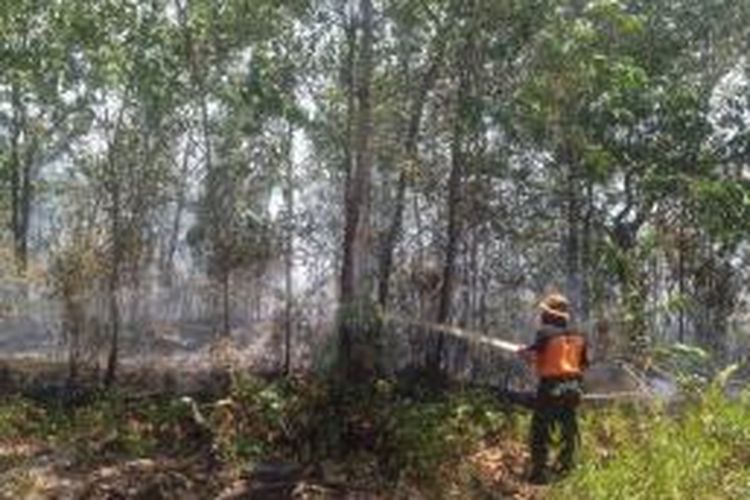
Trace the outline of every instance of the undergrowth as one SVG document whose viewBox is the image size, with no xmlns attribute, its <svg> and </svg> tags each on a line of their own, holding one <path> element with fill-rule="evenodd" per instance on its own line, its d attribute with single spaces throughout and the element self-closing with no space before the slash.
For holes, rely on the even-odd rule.
<svg viewBox="0 0 750 500">
<path fill-rule="evenodd" d="M 49 449 L 63 450 L 81 469 L 99 463 L 157 456 L 185 456 L 208 452 L 224 466 L 242 469 L 260 461 L 277 460 L 308 464 L 335 464 L 339 475 L 364 487 L 391 491 L 406 484 L 438 491 L 448 478 L 445 471 L 453 468 L 486 437 L 518 428 L 517 419 L 505 412 L 496 399 L 483 392 L 453 391 L 442 395 L 418 398 L 404 394 L 396 384 L 381 379 L 370 392 L 353 390 L 333 392 L 322 380 L 280 380 L 269 382 L 249 377 L 235 377 L 230 391 L 223 399 L 198 402 L 168 397 L 145 400 L 130 399 L 124 394 L 110 394 L 72 408 L 41 404 L 20 398 L 10 398 L 0 401 L 0 443 L 33 442 Z M 200 423 L 196 421 L 195 409 L 200 415 Z"/>
<path fill-rule="evenodd" d="M 332 392 L 324 382 L 311 380 L 281 380 L 269 382 L 251 378 L 235 378 L 230 392 L 222 399 L 196 402 L 166 397 L 137 401 L 118 394 L 104 396 L 74 408 L 47 406 L 16 397 L 0 400 L 0 445 L 25 442 L 67 452 L 79 467 L 124 459 L 163 456 L 212 455 L 222 467 L 245 468 L 262 460 L 279 460 L 311 465 L 335 464 L 338 476 L 348 484 L 404 497 L 404 491 L 421 491 L 426 498 L 477 498 L 477 490 L 491 496 L 495 484 L 487 484 L 478 490 L 468 457 L 482 446 L 508 451 L 510 443 L 522 449 L 528 427 L 528 415 L 511 411 L 489 392 L 455 390 L 417 397 L 386 381 L 379 381 L 371 392 Z M 710 388 L 676 408 L 641 405 L 583 409 L 581 425 L 583 444 L 578 468 L 568 477 L 547 487 L 545 496 L 552 499 L 719 499 L 750 498 L 750 408 L 747 400 L 727 400 L 718 388 Z M 8 455 L 0 465 L 1 473 L 19 462 Z"/>
<path fill-rule="evenodd" d="M 622 408 L 614 410 L 588 412 L 582 426 L 584 447 L 580 466 L 568 479 L 552 488 L 549 495 L 551 499 L 581 498 L 586 499 L 731 499 L 750 498 L 750 408 L 745 400 L 728 400 L 718 388 L 712 388 L 676 411 L 668 408 Z"/>
<path fill-rule="evenodd" d="M 233 406 L 222 417 L 214 419 L 222 456 L 231 461 L 239 463 L 271 457 L 306 463 L 339 462 L 346 477 L 362 477 L 362 468 L 377 468 L 364 475 L 365 479 L 381 488 L 393 488 L 406 482 L 426 486 L 441 484 L 446 467 L 457 464 L 486 437 L 504 431 L 515 431 L 518 427 L 517 420 L 504 410 L 496 399 L 486 393 L 474 391 L 457 391 L 435 396 L 417 398 L 403 393 L 400 387 L 388 381 L 379 380 L 371 391 L 348 390 L 331 392 L 326 385 L 318 381 L 280 381 L 265 385 L 254 379 L 240 378 L 235 380 L 230 398 Z"/>
</svg>

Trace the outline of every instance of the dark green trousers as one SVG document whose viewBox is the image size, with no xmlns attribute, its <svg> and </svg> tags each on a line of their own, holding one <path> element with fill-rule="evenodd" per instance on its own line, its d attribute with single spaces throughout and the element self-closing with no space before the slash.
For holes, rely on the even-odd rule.
<svg viewBox="0 0 750 500">
<path fill-rule="evenodd" d="M 577 409 L 581 392 L 580 381 L 565 381 L 550 380 L 541 382 L 538 390 L 536 406 L 532 417 L 531 428 L 531 449 L 532 475 L 542 474 L 546 470 L 552 436 L 555 429 L 559 429 L 562 442 L 558 458 L 559 465 L 564 470 L 568 470 L 573 467 L 575 453 L 578 446 L 579 436 L 577 417 Z"/>
</svg>

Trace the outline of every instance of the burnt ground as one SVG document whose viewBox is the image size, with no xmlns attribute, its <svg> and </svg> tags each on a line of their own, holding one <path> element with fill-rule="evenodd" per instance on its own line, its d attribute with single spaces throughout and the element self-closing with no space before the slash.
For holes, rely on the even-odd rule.
<svg viewBox="0 0 750 500">
<path fill-rule="evenodd" d="M 225 500 L 254 499 L 351 499 L 374 500 L 390 498 L 433 499 L 433 491 L 424 492 L 417 487 L 404 484 L 396 489 L 385 492 L 375 486 L 351 485 L 340 474 L 341 467 L 334 463 L 325 463 L 304 469 L 290 464 L 271 462 L 240 468 L 220 467 L 206 455 L 180 459 L 157 457 L 83 464 L 63 450 L 44 448 L 25 443 L 0 447 L 0 498 L 57 499 L 103 499 L 184 500 L 213 498 Z M 476 498 L 542 499 L 544 489 L 530 485 L 522 479 L 527 456 L 524 445 L 513 440 L 486 444 L 465 458 L 464 465 L 472 469 L 473 479 L 470 490 L 443 491 L 447 498 L 465 498 L 467 493 Z"/>
<path fill-rule="evenodd" d="M 197 445 L 195 452 L 176 454 L 156 450 L 145 452 L 140 456 L 120 452 L 122 436 L 108 434 L 86 433 L 86 442 L 55 442 L 55 438 L 0 437 L 0 498 L 59 499 L 255 499 L 379 499 L 383 498 L 434 499 L 435 492 L 412 484 L 384 485 L 373 470 L 377 467 L 365 460 L 361 464 L 341 463 L 330 459 L 302 466 L 275 461 L 273 455 L 253 464 L 232 463 L 218 459 L 212 445 Z M 461 459 L 463 476 L 470 475 L 471 498 L 509 498 L 528 499 L 541 498 L 542 491 L 524 482 L 525 465 L 528 459 L 525 444 L 510 436 L 488 439 Z M 118 391 L 137 402 L 153 396 L 163 398 L 165 394 L 178 401 L 184 393 L 212 399 L 225 393 L 224 379 L 208 366 L 198 365 L 186 370 L 178 365 L 157 367 L 125 362 L 118 383 Z M 19 391 L 41 404 L 87 405 L 86 397 L 97 398 L 97 393 L 81 392 L 83 399 L 68 401 L 64 381 L 67 368 L 66 363 L 26 358 L 7 360 L 0 365 L 3 373 L 3 396 L 8 397 Z M 467 498 L 465 480 L 452 491 L 444 491 L 447 498 Z M 126 425 L 135 429 L 152 424 L 131 419 Z M 361 469 L 352 479 L 352 467 Z M 186 430 L 180 436 L 191 439 Z M 446 470 L 446 477 L 456 472 Z"/>
</svg>

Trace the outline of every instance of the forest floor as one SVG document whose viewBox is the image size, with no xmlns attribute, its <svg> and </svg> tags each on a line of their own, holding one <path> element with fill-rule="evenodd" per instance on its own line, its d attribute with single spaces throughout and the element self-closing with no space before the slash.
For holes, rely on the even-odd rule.
<svg viewBox="0 0 750 500">
<path fill-rule="evenodd" d="M 581 408 L 582 446 L 580 465 L 573 474 L 540 488 L 526 483 L 528 414 L 485 390 L 452 387 L 436 392 L 424 391 L 422 384 L 381 380 L 369 393 L 337 392 L 323 381 L 309 378 L 275 379 L 234 375 L 188 398 L 184 393 L 143 391 L 153 374 L 122 378 L 137 385 L 104 392 L 80 394 L 68 399 L 49 387 L 34 391 L 27 388 L 19 394 L 5 391 L 0 398 L 0 499 L 277 499 L 298 498 L 321 499 L 514 499 L 705 498 L 721 499 L 750 498 L 750 406 L 744 398 L 728 399 L 712 385 L 694 389 L 678 408 L 643 402 Z M 16 373 L 9 380 L 24 379 Z"/>
<path fill-rule="evenodd" d="M 351 498 L 361 499 L 412 498 L 431 498 L 430 492 L 420 492 L 418 486 L 404 487 L 399 491 L 384 492 L 381 488 L 358 485 L 351 488 L 335 476 L 338 465 L 331 463 L 325 465 L 330 471 L 321 471 L 301 470 L 298 477 L 292 479 L 284 477 L 286 464 L 270 464 L 280 470 L 278 478 L 256 477 L 252 468 L 221 467 L 206 456 L 178 459 L 166 456 L 142 458 L 94 460 L 83 462 L 72 452 L 26 443 L 18 443 L 0 448 L 0 498 L 14 499 L 21 498 L 90 499 L 121 498 L 146 499 L 200 499 L 289 498 L 308 499 Z M 523 472 L 527 456 L 521 443 L 509 442 L 487 444 L 465 458 L 477 471 L 472 489 L 477 498 L 499 498 L 532 499 L 542 498 L 543 488 L 530 485 L 523 480 Z M 465 490 L 446 490 L 448 498 L 465 498 Z"/>
<path fill-rule="evenodd" d="M 251 378 L 209 382 L 210 374 L 185 374 L 198 381 L 181 381 L 178 388 L 193 389 L 191 398 L 163 381 L 165 374 L 124 370 L 117 390 L 105 393 L 82 393 L 67 397 L 63 385 L 50 382 L 64 379 L 64 365 L 17 361 L 3 364 L 4 385 L 0 403 L 0 498 L 59 499 L 132 499 L 349 498 L 465 498 L 467 486 L 479 498 L 539 498 L 540 490 L 525 483 L 526 447 L 516 424 L 511 425 L 504 411 L 483 394 L 457 394 L 447 399 L 398 394 L 395 385 L 379 386 L 381 392 L 368 404 L 381 409 L 369 416 L 358 397 L 333 402 L 324 383 L 302 379 L 288 381 Z"/>
</svg>

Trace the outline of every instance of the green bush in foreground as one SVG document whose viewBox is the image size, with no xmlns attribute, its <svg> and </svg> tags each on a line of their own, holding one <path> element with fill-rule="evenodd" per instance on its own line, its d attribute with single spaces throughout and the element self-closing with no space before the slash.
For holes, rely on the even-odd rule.
<svg viewBox="0 0 750 500">
<path fill-rule="evenodd" d="M 489 397 L 475 393 L 464 393 L 454 395 L 440 401 L 415 403 L 399 402 L 390 409 L 385 419 L 380 451 L 387 469 L 394 476 L 423 483 L 435 482 L 444 471 L 443 467 L 456 464 L 468 454 L 485 438 L 512 424 L 507 415 L 499 410 L 498 404 Z"/>
<path fill-rule="evenodd" d="M 725 499 L 750 498 L 750 408 L 745 401 L 726 399 L 716 387 L 694 402 L 690 404 L 678 415 L 667 415 L 664 410 L 592 412 L 587 415 L 582 429 L 584 442 L 582 464 L 571 477 L 551 489 L 550 498 L 609 499 Z"/>
</svg>

